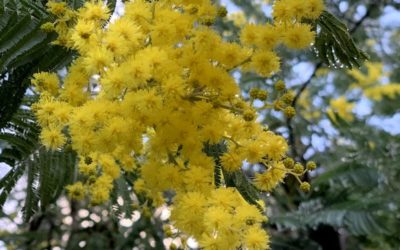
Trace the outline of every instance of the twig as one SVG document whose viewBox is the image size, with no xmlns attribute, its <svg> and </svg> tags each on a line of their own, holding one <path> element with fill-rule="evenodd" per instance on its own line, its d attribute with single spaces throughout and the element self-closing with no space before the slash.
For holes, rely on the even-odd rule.
<svg viewBox="0 0 400 250">
<path fill-rule="evenodd" d="M 292 118 L 288 118 L 286 119 L 286 123 L 288 130 L 289 135 L 288 137 L 288 141 L 291 148 L 293 158 L 298 160 L 303 163 L 307 162 L 306 161 L 303 155 L 298 153 L 296 142 L 296 135 L 293 126 L 292 122 Z M 308 80 L 303 83 L 294 98 L 292 104 L 293 107 L 296 108 L 298 100 L 310 84 L 312 80 L 316 75 L 317 70 L 322 67 L 322 62 L 318 62 L 315 66 L 313 73 L 311 75 Z M 379 5 L 376 3 L 371 3 L 368 7 L 366 13 L 356 22 L 355 22 L 353 26 L 349 31 L 350 34 L 354 34 L 361 26 L 364 21 L 370 16 L 373 9 L 378 7 Z"/>
<path fill-rule="evenodd" d="M 293 126 L 292 125 L 292 119 L 294 118 L 287 118 L 286 121 L 287 129 L 288 127 L 289 136 L 288 140 L 291 147 L 292 155 L 294 158 L 299 160 L 304 163 L 305 161 L 304 156 L 300 155 L 297 149 L 296 142 L 296 138 Z M 322 62 L 320 62 L 316 64 L 316 65 L 313 72 L 308 79 L 308 80 L 303 83 L 295 96 L 295 97 L 292 102 L 292 106 L 296 109 L 297 103 L 302 94 L 306 89 L 308 87 L 312 80 L 316 75 L 317 70 L 322 67 Z"/>
<path fill-rule="evenodd" d="M 318 62 L 315 67 L 313 72 L 310 76 L 308 80 L 303 83 L 295 96 L 292 102 L 292 106 L 295 107 L 296 107 L 298 99 L 299 99 L 302 94 L 306 89 L 309 85 L 314 77 L 315 77 L 318 70 L 319 69 L 322 67 L 322 62 Z"/>
<path fill-rule="evenodd" d="M 380 5 L 376 3 L 371 3 L 368 7 L 365 14 L 356 22 L 355 22 L 353 26 L 349 31 L 350 34 L 353 34 L 361 25 L 366 19 L 370 16 L 373 9 L 378 7 Z"/>
</svg>

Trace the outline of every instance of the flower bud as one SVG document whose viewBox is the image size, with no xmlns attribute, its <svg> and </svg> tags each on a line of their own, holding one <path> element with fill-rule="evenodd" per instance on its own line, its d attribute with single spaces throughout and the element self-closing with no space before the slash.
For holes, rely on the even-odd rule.
<svg viewBox="0 0 400 250">
<path fill-rule="evenodd" d="M 287 158 L 283 160 L 283 163 L 286 168 L 291 169 L 294 167 L 294 163 L 295 164 L 293 159 L 291 158 Z"/>
<path fill-rule="evenodd" d="M 244 120 L 250 122 L 248 121 L 252 121 L 254 120 L 256 116 L 254 112 L 255 111 L 250 110 L 246 110 L 243 114 L 243 116 Z"/>
<path fill-rule="evenodd" d="M 290 103 L 291 105 L 295 97 L 292 91 L 288 91 L 288 92 L 284 94 L 281 98 L 281 100 L 285 103 L 290 105 Z"/>
<path fill-rule="evenodd" d="M 286 89 L 286 87 L 285 83 L 281 80 L 280 80 L 275 84 L 274 88 L 275 86 L 275 90 L 280 91 L 282 91 Z"/>
<path fill-rule="evenodd" d="M 286 107 L 284 110 L 284 114 L 287 118 L 291 118 L 295 116 L 296 114 L 296 112 L 294 108 L 290 106 Z"/>
<path fill-rule="evenodd" d="M 234 104 L 236 108 L 243 109 L 246 107 L 246 102 L 245 102 L 241 100 L 238 101 L 234 103 L 236 104 Z"/>
<path fill-rule="evenodd" d="M 295 164 L 293 169 L 294 173 L 298 174 L 302 174 L 304 171 L 304 166 L 302 164 L 298 163 Z"/>
<path fill-rule="evenodd" d="M 302 182 L 300 185 L 300 189 L 304 192 L 308 192 L 310 191 L 310 187 L 311 187 L 309 183 L 307 182 Z"/>
<path fill-rule="evenodd" d="M 217 15 L 220 17 L 226 17 L 227 13 L 228 13 L 227 9 L 225 7 L 221 6 L 222 7 L 219 7 L 217 11 Z"/>
<path fill-rule="evenodd" d="M 265 90 L 259 90 L 257 95 L 257 99 L 262 100 L 260 101 L 264 101 L 266 100 L 268 96 L 268 92 Z"/>
<path fill-rule="evenodd" d="M 308 162 L 307 162 L 306 166 L 307 170 L 313 171 L 312 170 L 316 169 L 317 166 L 315 162 L 314 161 L 310 161 Z"/>
<path fill-rule="evenodd" d="M 258 95 L 258 94 L 260 90 L 256 88 L 252 88 L 249 93 L 251 98 L 253 99 L 257 99 Z"/>
<path fill-rule="evenodd" d="M 277 100 L 273 102 L 274 110 L 277 111 L 282 111 L 280 110 L 284 109 L 284 103 L 282 101 L 278 100 Z"/>
<path fill-rule="evenodd" d="M 44 31 L 46 32 L 50 32 L 54 31 L 54 27 L 53 23 L 49 22 L 45 22 L 47 23 L 42 24 L 40 28 Z"/>
</svg>

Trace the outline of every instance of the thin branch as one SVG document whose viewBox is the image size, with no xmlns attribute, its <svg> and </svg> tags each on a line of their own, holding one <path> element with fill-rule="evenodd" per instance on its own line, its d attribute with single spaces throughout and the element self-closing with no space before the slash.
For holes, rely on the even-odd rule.
<svg viewBox="0 0 400 250">
<path fill-rule="evenodd" d="M 293 126 L 292 121 L 293 118 L 287 118 L 286 123 L 288 130 L 289 136 L 288 140 L 291 147 L 292 155 L 294 158 L 299 160 L 303 163 L 307 162 L 306 161 L 302 155 L 298 153 L 296 142 L 296 138 Z M 298 101 L 302 94 L 310 84 L 312 80 L 316 75 L 317 70 L 322 67 L 322 62 L 318 62 L 315 67 L 312 74 L 310 76 L 301 86 L 292 102 L 292 105 L 295 109 Z"/>
<path fill-rule="evenodd" d="M 314 77 L 315 77 L 318 70 L 319 69 L 321 68 L 323 64 L 322 62 L 318 62 L 315 67 L 312 74 L 310 76 L 308 80 L 303 83 L 295 96 L 292 102 L 292 106 L 295 107 L 296 107 L 298 99 L 300 98 L 302 94 L 306 89 L 309 85 Z"/>
<path fill-rule="evenodd" d="M 296 136 L 292 122 L 292 118 L 287 118 L 286 123 L 288 130 L 289 135 L 288 140 L 289 144 L 291 148 L 293 158 L 300 161 L 300 162 L 305 163 L 306 161 L 303 155 L 298 152 L 296 142 Z M 322 67 L 323 63 L 319 61 L 315 66 L 314 70 L 308 80 L 303 83 L 293 99 L 292 106 L 296 108 L 298 100 L 310 84 L 312 80 L 316 75 L 317 70 Z M 368 7 L 366 13 L 356 22 L 355 22 L 353 26 L 349 31 L 350 34 L 354 34 L 361 26 L 364 21 L 370 16 L 373 9 L 379 6 L 377 3 L 371 3 Z"/>
<path fill-rule="evenodd" d="M 371 14 L 372 10 L 379 7 L 379 4 L 375 3 L 371 3 L 368 7 L 365 14 L 356 22 L 355 22 L 353 26 L 349 31 L 350 34 L 352 34 L 356 32 L 357 30 L 362 24 Z"/>
</svg>

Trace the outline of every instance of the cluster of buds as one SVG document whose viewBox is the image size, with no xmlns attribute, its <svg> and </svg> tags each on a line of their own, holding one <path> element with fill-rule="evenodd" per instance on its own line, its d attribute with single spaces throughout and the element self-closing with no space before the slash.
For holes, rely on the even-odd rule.
<svg viewBox="0 0 400 250">
<path fill-rule="evenodd" d="M 302 176 L 308 171 L 312 171 L 316 169 L 317 165 L 314 161 L 308 161 L 305 166 L 299 162 L 295 162 L 292 158 L 288 157 L 283 160 L 283 163 L 288 173 L 294 176 L 296 180 L 300 183 L 300 190 L 304 192 L 309 192 L 311 188 L 311 184 L 306 181 L 303 181 L 299 178 Z"/>
<path fill-rule="evenodd" d="M 258 100 L 264 102 L 264 105 L 257 110 L 269 109 L 273 109 L 273 110 L 282 112 L 286 117 L 290 119 L 296 115 L 296 110 L 292 105 L 295 98 L 293 91 L 287 89 L 285 84 L 282 80 L 278 80 L 274 86 L 274 90 L 277 92 L 277 98 L 270 103 L 267 102 L 269 95 L 268 91 L 262 89 L 256 88 L 251 89 L 249 93 L 251 101 Z"/>
</svg>

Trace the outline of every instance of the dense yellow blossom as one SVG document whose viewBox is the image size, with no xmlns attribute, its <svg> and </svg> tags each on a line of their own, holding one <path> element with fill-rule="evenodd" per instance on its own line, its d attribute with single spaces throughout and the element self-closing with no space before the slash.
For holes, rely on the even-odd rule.
<svg viewBox="0 0 400 250">
<path fill-rule="evenodd" d="M 265 249 L 265 245 L 268 245 L 269 243 L 269 238 L 265 231 L 258 228 L 254 228 L 254 227 L 248 230 L 245 235 L 244 244 L 248 249 L 262 250 Z"/>
<path fill-rule="evenodd" d="M 61 15 L 65 13 L 66 10 L 67 12 L 67 3 L 64 2 L 60 2 L 52 1 L 48 3 L 47 2 L 48 11 L 55 15 Z"/>
<path fill-rule="evenodd" d="M 41 131 L 40 138 L 43 144 L 44 145 L 48 148 L 53 149 L 57 149 L 61 147 L 65 144 L 66 140 L 66 138 L 64 134 L 60 131 L 60 128 L 54 127 L 47 127 L 49 128 L 45 128 Z"/>
<path fill-rule="evenodd" d="M 57 74 L 53 73 L 41 72 L 42 73 L 37 73 L 33 75 L 32 83 L 38 91 L 42 92 L 46 91 L 50 93 L 51 95 L 56 96 L 58 92 L 59 87 L 59 80 Z"/>
<path fill-rule="evenodd" d="M 251 60 L 250 67 L 257 73 L 262 76 L 267 77 L 268 77 L 279 71 L 280 67 L 280 63 L 279 58 L 274 52 L 268 51 L 259 51 L 255 52 Z"/>
<path fill-rule="evenodd" d="M 311 25 L 305 24 L 295 24 L 292 26 L 290 26 L 285 29 L 287 29 L 283 36 L 283 43 L 289 48 L 300 49 L 304 48 L 309 47 L 314 40 L 315 34 L 313 30 L 312 32 L 312 28 Z"/>
<path fill-rule="evenodd" d="M 280 21 L 287 22 L 291 22 L 294 20 L 300 20 L 303 18 L 313 19 L 317 19 L 320 15 L 324 9 L 324 5 L 322 0 L 276 0 L 274 3 L 273 16 L 275 20 Z"/>
<path fill-rule="evenodd" d="M 79 200 L 83 199 L 85 196 L 86 189 L 83 184 L 82 182 L 77 182 L 72 185 L 67 186 L 66 189 L 68 190 L 70 197 L 74 199 Z"/>
<path fill-rule="evenodd" d="M 282 182 L 287 172 L 283 163 L 277 163 L 279 164 L 275 164 L 268 169 L 269 170 L 263 173 L 256 174 L 255 179 L 255 183 L 257 187 L 261 190 L 266 191 L 271 191 L 281 182 Z"/>
<path fill-rule="evenodd" d="M 171 220 L 181 232 L 195 237 L 204 249 L 268 249 L 269 237 L 260 224 L 267 219 L 256 206 L 247 203 L 236 188 L 227 187 L 224 178 L 217 189 L 214 177 L 215 164 L 220 164 L 223 171 L 232 174 L 240 172 L 244 161 L 265 166 L 263 172 L 256 175 L 254 182 L 257 188 L 269 192 L 289 174 L 301 175 L 286 168 L 284 164 L 288 147 L 284 138 L 266 130 L 257 120 L 257 109 L 249 102 L 244 101 L 236 80 L 231 75 L 232 70 L 252 71 L 264 77 L 270 77 L 279 71 L 281 62 L 279 56 L 274 50 L 280 43 L 292 48 L 305 48 L 314 40 L 314 33 L 308 25 L 302 23 L 302 19 L 317 19 L 323 8 L 322 1 L 276 1 L 274 8 L 275 22 L 251 25 L 246 24 L 241 32 L 240 42 L 226 42 L 212 27 L 217 17 L 225 16 L 226 12 L 208 0 L 168 0 L 154 1 L 137 0 L 125 2 L 124 15 L 109 23 L 110 12 L 102 1 L 87 1 L 83 7 L 76 11 L 69 9 L 66 4 L 50 1 L 48 7 L 58 20 L 46 26 L 46 30 L 52 29 L 59 34 L 55 43 L 76 51 L 77 55 L 63 80 L 53 73 L 37 73 L 31 81 L 42 95 L 34 108 L 42 129 L 41 140 L 46 147 L 56 150 L 68 143 L 79 156 L 79 170 L 86 180 L 68 187 L 71 196 L 80 199 L 87 196 L 94 205 L 109 200 L 114 181 L 126 172 L 135 171 L 140 178 L 134 182 L 134 192 L 144 194 L 156 206 L 164 204 L 162 193 L 172 191 L 176 194 L 173 201 Z M 289 110 L 293 94 L 285 91 L 284 84 L 279 102 L 280 109 Z M 205 145 L 218 145 L 224 149 L 221 156 L 207 151 Z M 266 102 L 269 93 L 260 90 L 255 97 Z"/>
</svg>

